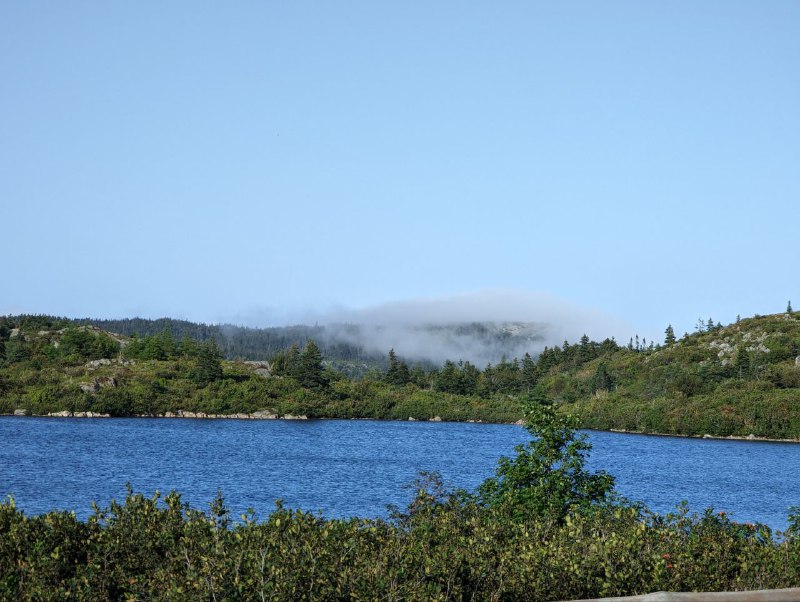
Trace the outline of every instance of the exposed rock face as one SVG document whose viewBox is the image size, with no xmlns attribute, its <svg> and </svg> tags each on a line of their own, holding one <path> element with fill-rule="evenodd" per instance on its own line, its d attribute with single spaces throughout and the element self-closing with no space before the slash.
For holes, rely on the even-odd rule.
<svg viewBox="0 0 800 602">
<path fill-rule="evenodd" d="M 181 410 L 174 412 L 167 411 L 163 416 L 167 418 L 183 418 L 206 419 L 235 419 L 272 420 L 280 418 L 277 415 L 267 410 L 260 410 L 250 414 L 246 413 L 224 414 L 212 414 L 201 412 L 196 412 Z M 282 419 L 289 419 L 304 420 L 308 417 L 304 415 L 298 416 L 286 415 Z"/>
<path fill-rule="evenodd" d="M 795 366 L 796 366 L 800 367 L 800 355 L 798 355 L 795 359 Z"/>
<path fill-rule="evenodd" d="M 277 419 L 277 415 L 268 411 L 264 410 L 260 410 L 252 413 L 252 418 L 257 419 Z"/>
<path fill-rule="evenodd" d="M 110 365 L 114 363 L 124 366 L 130 366 L 135 364 L 135 360 L 127 360 L 120 357 L 115 360 L 104 358 L 99 359 L 90 361 L 85 364 L 85 367 L 90 370 L 95 369 L 101 366 L 106 366 Z"/>
<path fill-rule="evenodd" d="M 111 414 L 105 414 L 97 412 L 88 411 L 84 412 L 82 411 L 73 413 L 66 410 L 58 412 L 48 413 L 47 416 L 52 417 L 65 417 L 88 418 L 109 418 Z"/>
<path fill-rule="evenodd" d="M 99 367 L 100 366 L 106 366 L 111 364 L 111 360 L 106 358 L 101 358 L 103 359 L 92 360 L 86 363 L 85 367 L 90 369 Z"/>
<path fill-rule="evenodd" d="M 443 419 L 439 416 L 435 416 L 431 418 L 430 417 L 429 421 L 434 422 L 441 422 L 442 420 Z"/>
<path fill-rule="evenodd" d="M 24 416 L 28 415 L 28 411 L 25 409 L 20 409 L 22 408 L 18 409 L 15 409 L 13 415 L 16 416 Z"/>
<path fill-rule="evenodd" d="M 253 372 L 257 375 L 261 376 L 265 378 L 272 376 L 272 366 L 270 362 L 264 361 L 245 361 L 243 363 L 253 368 Z"/>
<path fill-rule="evenodd" d="M 91 383 L 78 383 L 82 391 L 91 393 L 96 392 L 103 388 L 110 387 L 116 387 L 118 383 L 114 377 L 99 377 L 94 379 Z"/>
</svg>

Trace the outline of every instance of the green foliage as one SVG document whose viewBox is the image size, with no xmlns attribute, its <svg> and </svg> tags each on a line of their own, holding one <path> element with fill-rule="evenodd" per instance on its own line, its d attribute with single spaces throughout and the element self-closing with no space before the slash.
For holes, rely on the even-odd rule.
<svg viewBox="0 0 800 602">
<path fill-rule="evenodd" d="M 447 359 L 440 371 L 434 377 L 433 386 L 436 391 L 460 395 L 475 395 L 478 391 L 480 373 L 478 369 L 469 362 L 460 362 L 457 364 Z"/>
<path fill-rule="evenodd" d="M 190 373 L 190 379 L 200 387 L 204 387 L 211 383 L 219 380 L 223 378 L 223 372 L 220 353 L 213 339 L 198 346 L 192 351 L 195 358 L 195 364 Z"/>
<path fill-rule="evenodd" d="M 585 437 L 576 434 L 577 423 L 573 417 L 558 414 L 552 406 L 540 405 L 528 405 L 526 409 L 526 428 L 533 437 L 532 441 L 525 445 L 517 446 L 515 458 L 502 458 L 499 463 L 496 476 L 485 481 L 480 488 L 479 496 L 482 503 L 490 507 L 501 508 L 511 512 L 515 517 L 542 516 L 561 522 L 570 512 L 587 509 L 610 499 L 614 484 L 613 478 L 604 473 L 591 473 L 585 469 L 585 458 L 591 447 Z"/>
<path fill-rule="evenodd" d="M 309 340 L 300 356 L 297 377 L 301 385 L 305 388 L 315 390 L 324 390 L 329 384 L 322 362 L 322 354 L 319 348 L 313 340 Z"/>
<path fill-rule="evenodd" d="M 672 328 L 671 324 L 666 327 L 665 333 L 665 345 L 670 346 L 675 345 L 676 339 L 673 327 Z"/>
<path fill-rule="evenodd" d="M 694 334 L 663 348 L 632 353 L 628 350 L 621 350 L 589 363 L 584 370 L 568 371 L 556 368 L 542 378 L 541 383 L 550 397 L 568 405 L 565 409 L 578 415 L 583 425 L 593 428 L 696 435 L 749 436 L 800 439 L 800 407 L 788 401 L 800 391 L 800 367 L 795 365 L 795 357 L 800 354 L 800 321 L 794 315 L 779 314 L 740 320 L 732 325 L 710 327 L 707 322 Z M 613 387 L 600 396 L 597 381 L 601 363 L 613 378 Z M 593 375 L 586 370 L 592 367 L 595 371 Z"/>
<path fill-rule="evenodd" d="M 188 339 L 184 339 L 185 348 L 176 344 L 171 332 L 166 329 L 160 333 L 142 338 L 134 337 L 132 339 L 125 348 L 125 356 L 131 359 L 164 361 L 175 359 L 183 355 L 193 356 L 197 348 L 196 344 L 192 341 Z"/>
<path fill-rule="evenodd" d="M 0 599 L 45 599 L 304 600 L 359 599 L 450 600 L 561 600 L 633 595 L 656 591 L 734 591 L 793 587 L 800 577 L 800 543 L 792 533 L 779 540 L 764 526 L 732 523 L 725 515 L 709 511 L 697 516 L 684 508 L 665 517 L 619 506 L 598 507 L 595 512 L 568 513 L 560 523 L 535 514 L 516 521 L 500 509 L 481 506 L 459 492 L 446 492 L 434 476 L 427 476 L 418 484 L 419 492 L 406 511 L 392 520 L 328 519 L 278 506 L 263 522 L 247 514 L 234 521 L 219 495 L 204 512 L 191 508 L 176 494 L 147 496 L 129 491 L 124 501 L 99 509 L 84 523 L 67 513 L 54 512 L 27 518 L 10 499 L 0 505 Z"/>
<path fill-rule="evenodd" d="M 398 359 L 393 349 L 390 349 L 388 356 L 388 368 L 386 376 L 386 382 L 393 385 L 399 386 L 403 386 L 411 382 L 411 375 L 407 364 L 403 361 Z"/>
<path fill-rule="evenodd" d="M 91 360 L 117 357 L 121 345 L 104 332 L 97 332 L 84 328 L 69 327 L 62 332 L 56 354 L 70 363 L 80 363 Z"/>
</svg>

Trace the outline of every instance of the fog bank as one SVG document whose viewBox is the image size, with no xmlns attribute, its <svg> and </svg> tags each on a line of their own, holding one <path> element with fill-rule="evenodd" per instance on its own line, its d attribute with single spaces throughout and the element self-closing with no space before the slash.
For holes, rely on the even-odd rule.
<svg viewBox="0 0 800 602">
<path fill-rule="evenodd" d="M 565 339 L 575 343 L 584 334 L 595 340 L 614 337 L 621 343 L 627 342 L 634 329 L 617 318 L 596 310 L 581 307 L 551 295 L 507 290 L 488 290 L 446 297 L 409 299 L 360 309 L 339 310 L 309 315 L 310 322 L 325 325 L 326 334 L 333 340 L 338 340 L 361 346 L 367 351 L 384 353 L 393 348 L 400 356 L 410 360 L 467 360 L 481 366 L 499 361 L 501 357 L 521 357 L 526 352 L 536 355 L 545 346 L 561 345 Z"/>
</svg>

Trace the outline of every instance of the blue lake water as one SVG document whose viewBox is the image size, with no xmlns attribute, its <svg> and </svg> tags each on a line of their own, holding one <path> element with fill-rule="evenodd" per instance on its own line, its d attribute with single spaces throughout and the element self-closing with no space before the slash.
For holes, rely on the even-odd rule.
<svg viewBox="0 0 800 602">
<path fill-rule="evenodd" d="M 270 514 L 278 497 L 289 507 L 321 512 L 324 516 L 386 517 L 388 503 L 404 507 L 413 496 L 408 486 L 421 471 L 438 471 L 451 486 L 472 489 L 493 473 L 499 456 L 512 455 L 514 446 L 528 440 L 528 433 L 520 426 L 457 423 L 356 421 L 350 420 L 281 421 L 158 419 L 73 419 L 0 417 L 0 496 L 10 494 L 28 515 L 55 509 L 73 510 L 83 519 L 90 514 L 92 500 L 104 507 L 112 498 L 123 499 L 127 482 L 145 495 L 177 489 L 194 507 L 205 508 L 219 490 L 236 516 L 252 507 L 260 518 Z M 800 504 L 800 448 L 798 444 L 695 439 L 589 432 L 592 449 L 588 465 L 595 470 L 605 470 L 616 477 L 618 490 L 629 499 L 641 501 L 657 512 L 670 512 L 684 499 L 698 512 L 710 506 L 730 513 L 734 520 L 766 523 L 776 529 L 786 528 L 788 507 Z"/>
</svg>

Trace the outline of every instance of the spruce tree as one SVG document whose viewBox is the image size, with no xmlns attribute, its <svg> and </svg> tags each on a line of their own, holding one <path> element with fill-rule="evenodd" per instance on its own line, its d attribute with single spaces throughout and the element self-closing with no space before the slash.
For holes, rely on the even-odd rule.
<svg viewBox="0 0 800 602">
<path fill-rule="evenodd" d="M 536 385 L 538 378 L 538 373 L 536 365 L 529 353 L 526 352 L 522 362 L 522 381 L 526 392 L 529 392 Z"/>
<path fill-rule="evenodd" d="M 739 347 L 734 362 L 734 366 L 738 373 L 738 377 L 741 379 L 747 379 L 750 377 L 751 369 L 751 362 L 749 353 L 742 343 Z"/>
<path fill-rule="evenodd" d="M 665 330 L 665 345 L 670 346 L 676 342 L 676 339 L 673 328 L 670 323 Z"/>
<path fill-rule="evenodd" d="M 223 377 L 223 371 L 220 360 L 221 356 L 213 338 L 211 340 L 199 346 L 196 353 L 196 363 L 190 374 L 190 378 L 198 385 L 203 387 Z"/>
<path fill-rule="evenodd" d="M 406 384 L 410 381 L 410 372 L 407 365 L 402 361 L 398 359 L 393 349 L 389 350 L 388 358 L 389 364 L 385 381 L 393 385 L 402 386 Z"/>
<path fill-rule="evenodd" d="M 299 368 L 298 379 L 304 388 L 319 390 L 325 388 L 328 384 L 324 371 L 321 352 L 319 348 L 313 340 L 308 340 L 299 360 Z"/>
</svg>

